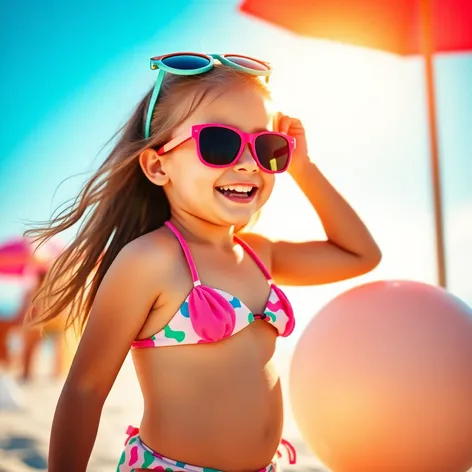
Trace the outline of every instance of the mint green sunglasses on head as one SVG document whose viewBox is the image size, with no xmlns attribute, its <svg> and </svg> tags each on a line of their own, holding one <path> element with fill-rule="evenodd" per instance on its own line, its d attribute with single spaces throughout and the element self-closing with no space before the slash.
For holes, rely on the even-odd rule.
<svg viewBox="0 0 472 472">
<path fill-rule="evenodd" d="M 158 75 L 148 106 L 146 117 L 144 133 L 145 140 L 149 138 L 151 133 L 151 124 L 153 113 L 159 94 L 160 89 L 166 72 L 172 74 L 185 76 L 206 73 L 214 67 L 214 59 L 218 60 L 220 63 L 233 68 L 236 70 L 257 76 L 263 76 L 268 79 L 272 72 L 272 68 L 267 62 L 252 58 L 247 56 L 235 54 L 207 54 L 188 52 L 181 52 L 153 57 L 150 61 L 150 65 L 153 70 L 159 69 Z"/>
</svg>

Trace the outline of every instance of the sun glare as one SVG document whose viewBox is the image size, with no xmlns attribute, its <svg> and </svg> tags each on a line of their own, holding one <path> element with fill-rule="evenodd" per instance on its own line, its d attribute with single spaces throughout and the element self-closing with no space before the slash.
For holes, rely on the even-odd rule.
<svg viewBox="0 0 472 472">
<path fill-rule="evenodd" d="M 405 73 L 405 60 L 393 55 L 356 47 L 345 46 L 324 41 L 305 40 L 298 38 L 278 48 L 276 56 L 271 59 L 275 72 L 270 81 L 275 103 L 274 107 L 284 113 L 301 119 L 306 129 L 311 156 L 328 168 L 330 174 L 337 165 L 322 155 L 324 150 L 347 143 L 344 159 L 352 158 L 355 151 L 355 143 L 368 134 L 370 139 L 383 139 L 383 130 L 365 130 L 365 124 L 379 122 L 378 126 L 388 128 L 388 119 L 395 120 L 411 94 L 411 74 Z M 295 240 L 324 235 L 321 227 L 312 223 L 312 210 L 291 180 L 283 175 L 278 181 L 275 193 L 258 224 L 258 231 Z M 297 218 L 297 223 L 280 226 L 278 216 L 281 210 Z M 373 115 L 386 111 L 380 120 L 373 120 Z"/>
</svg>

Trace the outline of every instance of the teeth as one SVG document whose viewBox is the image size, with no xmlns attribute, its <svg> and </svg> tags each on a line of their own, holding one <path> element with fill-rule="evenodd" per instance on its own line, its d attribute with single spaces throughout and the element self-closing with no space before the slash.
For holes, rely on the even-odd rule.
<svg viewBox="0 0 472 472">
<path fill-rule="evenodd" d="M 251 191 L 254 187 L 255 186 L 249 185 L 236 185 L 232 186 L 226 186 L 218 187 L 221 189 L 225 191 L 234 191 L 242 193 L 247 193 Z"/>
</svg>

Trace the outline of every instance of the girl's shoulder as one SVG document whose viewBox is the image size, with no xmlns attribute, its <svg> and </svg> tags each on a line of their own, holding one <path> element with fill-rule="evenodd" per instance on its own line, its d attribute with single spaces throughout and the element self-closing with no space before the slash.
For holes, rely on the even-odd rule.
<svg viewBox="0 0 472 472">
<path fill-rule="evenodd" d="M 173 257 L 178 253 L 179 245 L 173 236 L 163 228 L 159 228 L 143 235 L 126 244 L 117 256 L 119 257 L 131 260 L 138 260 L 139 262 L 152 261 L 158 261 L 159 263 L 172 262 Z"/>
<path fill-rule="evenodd" d="M 144 321 L 149 309 L 149 303 L 153 303 L 167 287 L 169 273 L 175 260 L 172 253 L 174 252 L 172 241 L 168 241 L 165 231 L 156 230 L 139 237 L 130 242 L 123 247 L 111 264 L 101 282 L 94 302 L 95 312 L 105 313 L 104 317 L 109 318 L 111 312 L 115 321 L 128 316 L 130 312 L 134 313 L 135 320 L 139 325 L 139 320 Z"/>
<path fill-rule="evenodd" d="M 161 275 L 164 279 L 175 263 L 175 261 L 181 254 L 181 248 L 179 243 L 174 236 L 163 228 L 159 228 L 135 239 L 124 246 L 118 254 L 110 268 L 112 270 L 118 270 L 122 273 L 127 273 L 131 276 L 138 274 L 140 278 L 150 274 L 155 279 Z"/>
</svg>

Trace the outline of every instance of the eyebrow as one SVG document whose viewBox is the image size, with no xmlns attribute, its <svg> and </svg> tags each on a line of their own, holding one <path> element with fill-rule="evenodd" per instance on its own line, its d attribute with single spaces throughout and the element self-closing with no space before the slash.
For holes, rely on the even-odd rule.
<svg viewBox="0 0 472 472">
<path fill-rule="evenodd" d="M 219 124 L 229 126 L 231 126 L 235 128 L 240 129 L 240 127 L 231 122 L 228 122 L 224 120 L 205 120 L 205 124 Z M 269 127 L 265 126 L 267 127 L 260 127 L 252 128 L 251 133 L 257 133 L 266 131 L 270 131 Z"/>
</svg>

